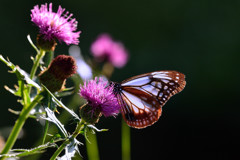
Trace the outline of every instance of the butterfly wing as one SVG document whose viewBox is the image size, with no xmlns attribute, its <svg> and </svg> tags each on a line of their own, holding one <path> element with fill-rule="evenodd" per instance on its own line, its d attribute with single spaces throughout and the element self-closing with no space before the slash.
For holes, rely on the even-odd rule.
<svg viewBox="0 0 240 160">
<path fill-rule="evenodd" d="M 123 117 L 129 126 L 136 128 L 144 128 L 151 125 L 157 121 L 161 115 L 162 111 L 162 107 L 167 101 L 170 97 L 179 92 L 182 91 L 186 84 L 185 77 L 182 73 L 175 71 L 156 71 L 158 72 L 153 72 L 140 75 L 130 78 L 122 82 L 120 91 L 117 96 L 118 96 L 119 103 L 121 107 Z"/>
</svg>

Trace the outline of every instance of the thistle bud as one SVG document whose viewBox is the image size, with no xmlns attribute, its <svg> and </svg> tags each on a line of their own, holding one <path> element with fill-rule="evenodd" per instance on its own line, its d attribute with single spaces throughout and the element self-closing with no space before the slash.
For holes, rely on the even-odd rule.
<svg viewBox="0 0 240 160">
<path fill-rule="evenodd" d="M 57 44 L 55 40 L 56 39 L 50 39 L 52 40 L 45 39 L 43 35 L 39 34 L 37 36 L 37 46 L 42 49 L 46 51 L 54 51 Z"/>
<path fill-rule="evenodd" d="M 94 124 L 98 122 L 100 117 L 101 117 L 102 113 L 101 115 L 101 112 L 99 108 L 92 109 L 94 108 L 92 106 L 87 104 L 88 105 L 85 105 L 81 107 L 80 108 L 80 117 L 86 122 L 90 124 Z"/>
<path fill-rule="evenodd" d="M 44 70 L 39 74 L 39 78 L 40 82 L 44 85 L 52 92 L 60 91 L 64 89 L 65 87 L 65 83 L 66 79 L 76 73 L 77 66 L 76 65 L 75 59 L 73 57 L 65 55 L 60 55 L 53 59 L 48 68 Z"/>
</svg>

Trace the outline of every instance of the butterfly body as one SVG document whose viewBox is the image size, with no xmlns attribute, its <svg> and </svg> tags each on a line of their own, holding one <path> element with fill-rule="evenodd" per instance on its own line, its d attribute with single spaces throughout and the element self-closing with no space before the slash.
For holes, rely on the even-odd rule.
<svg viewBox="0 0 240 160">
<path fill-rule="evenodd" d="M 179 92 L 182 91 L 186 83 L 184 74 L 176 71 L 155 71 L 157 72 L 152 72 L 132 77 L 120 83 L 114 83 L 114 93 L 116 94 L 119 103 L 121 107 L 121 111 L 124 119 L 129 126 L 136 128 L 144 128 L 151 125 L 157 121 L 161 115 L 163 105 L 167 102 L 170 97 Z"/>
</svg>

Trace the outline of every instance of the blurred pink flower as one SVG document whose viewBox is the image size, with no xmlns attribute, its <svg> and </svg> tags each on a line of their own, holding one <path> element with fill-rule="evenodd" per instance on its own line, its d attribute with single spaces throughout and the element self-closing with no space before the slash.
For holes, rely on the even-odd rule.
<svg viewBox="0 0 240 160">
<path fill-rule="evenodd" d="M 50 41 L 55 39 L 55 38 L 59 40 L 60 41 L 64 41 L 67 45 L 72 44 L 78 44 L 79 42 L 78 37 L 79 39 L 81 31 L 75 32 L 77 29 L 77 22 L 76 20 L 71 18 L 74 14 L 69 14 L 69 12 L 64 13 L 65 9 L 60 6 L 59 5 L 58 10 L 56 13 L 52 11 L 52 3 L 50 3 L 48 8 L 47 2 L 46 5 L 42 4 L 40 9 L 38 5 L 34 6 L 34 7 L 31 11 L 31 20 L 38 28 L 39 26 L 40 33 L 43 37 L 46 40 Z"/>
<path fill-rule="evenodd" d="M 128 60 L 128 53 L 122 43 L 113 41 L 113 39 L 107 34 L 102 34 L 92 43 L 91 47 L 91 51 L 93 55 L 97 60 L 101 61 L 105 60 L 109 61 L 112 65 L 118 68 L 124 67 Z"/>
</svg>

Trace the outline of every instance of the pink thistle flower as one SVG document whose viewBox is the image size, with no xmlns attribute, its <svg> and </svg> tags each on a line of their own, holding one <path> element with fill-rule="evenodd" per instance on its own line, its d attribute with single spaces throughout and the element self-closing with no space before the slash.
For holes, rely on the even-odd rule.
<svg viewBox="0 0 240 160">
<path fill-rule="evenodd" d="M 76 20 L 71 18 L 74 14 L 69 14 L 69 12 L 64 13 L 65 9 L 60 6 L 59 7 L 57 12 L 56 13 L 52 11 L 52 3 L 50 3 L 48 8 L 47 2 L 44 6 L 43 3 L 39 9 L 38 5 L 34 6 L 34 7 L 31 11 L 31 20 L 35 25 L 39 27 L 40 33 L 43 37 L 46 40 L 51 41 L 55 39 L 55 38 L 59 40 L 60 41 L 64 41 L 67 45 L 72 44 L 78 44 L 79 42 L 78 37 L 79 39 L 81 31 L 75 32 L 77 28 L 77 22 Z"/>
<path fill-rule="evenodd" d="M 81 96 L 88 101 L 88 106 L 89 104 L 92 108 L 92 113 L 96 112 L 94 111 L 96 110 L 100 111 L 105 117 L 118 115 L 120 108 L 118 101 L 113 92 L 113 87 L 109 85 L 106 85 L 109 83 L 101 78 L 98 79 L 97 77 L 93 80 L 89 80 L 87 83 L 86 81 L 83 83 L 85 84 L 80 86 L 80 96 Z"/>
<path fill-rule="evenodd" d="M 118 68 L 124 67 L 128 60 L 128 53 L 122 43 L 113 41 L 111 37 L 107 34 L 102 34 L 92 43 L 91 47 L 91 51 L 93 55 L 97 60 L 101 61 L 105 60 L 109 61 L 112 65 Z"/>
</svg>

